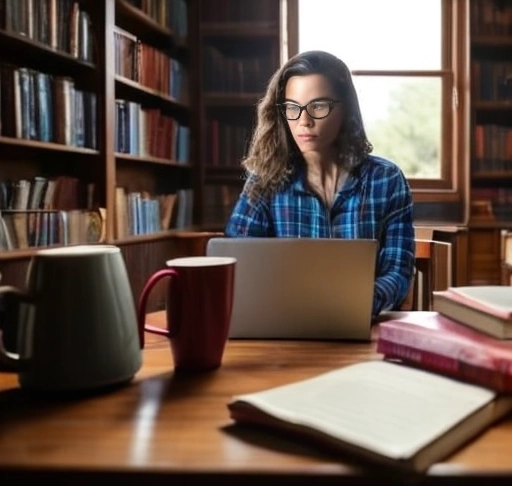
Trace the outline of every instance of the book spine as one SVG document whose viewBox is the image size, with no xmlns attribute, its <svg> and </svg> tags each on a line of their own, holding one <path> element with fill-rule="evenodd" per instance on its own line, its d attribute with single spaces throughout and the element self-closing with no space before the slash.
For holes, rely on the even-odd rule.
<svg viewBox="0 0 512 486">
<path fill-rule="evenodd" d="M 487 312 L 475 309 L 437 294 L 434 291 L 433 300 L 433 310 L 447 317 L 486 334 L 501 339 L 505 339 L 512 338 L 512 328 L 506 325 L 506 323 L 498 317 Z"/>
<path fill-rule="evenodd" d="M 486 387 L 501 392 L 512 392 L 512 376 L 503 373 L 498 370 L 480 367 L 473 364 L 463 362 L 454 357 L 441 355 L 431 351 L 422 350 L 399 343 L 395 343 L 379 338 L 377 344 L 377 351 L 385 356 L 386 359 L 399 359 L 408 364 L 427 370 Z"/>
</svg>

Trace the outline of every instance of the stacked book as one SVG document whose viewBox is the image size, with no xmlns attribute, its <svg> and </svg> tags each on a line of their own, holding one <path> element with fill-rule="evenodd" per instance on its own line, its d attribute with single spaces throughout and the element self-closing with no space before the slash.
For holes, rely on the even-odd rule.
<svg viewBox="0 0 512 486">
<path fill-rule="evenodd" d="M 507 393 L 512 392 L 512 286 L 489 285 L 452 287 L 444 291 L 435 291 L 433 295 L 433 312 L 414 312 L 393 314 L 379 323 L 377 350 L 390 360 L 399 360 L 404 363 L 492 389 L 498 392 Z"/>
<path fill-rule="evenodd" d="M 234 396 L 228 404 L 230 416 L 235 422 L 289 435 L 291 439 L 307 442 L 330 450 L 344 459 L 365 459 L 377 465 L 402 469 L 415 473 L 424 473 L 437 461 L 443 460 L 495 422 L 512 411 L 512 338 L 512 302 L 512 287 L 487 286 L 483 287 L 458 287 L 434 294 L 434 311 L 405 312 L 390 312 L 379 320 L 376 347 L 380 357 L 359 362 L 296 382 Z"/>
</svg>

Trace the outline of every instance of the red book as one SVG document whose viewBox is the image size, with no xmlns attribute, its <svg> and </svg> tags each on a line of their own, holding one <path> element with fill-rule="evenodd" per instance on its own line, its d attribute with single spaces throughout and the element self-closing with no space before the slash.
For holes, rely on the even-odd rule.
<svg viewBox="0 0 512 486">
<path fill-rule="evenodd" d="M 386 359 L 398 359 L 408 364 L 502 392 L 512 392 L 512 342 L 491 337 L 468 327 L 437 312 L 421 311 L 392 314 L 390 319 L 381 321 L 378 326 L 377 352 L 384 354 Z"/>
</svg>

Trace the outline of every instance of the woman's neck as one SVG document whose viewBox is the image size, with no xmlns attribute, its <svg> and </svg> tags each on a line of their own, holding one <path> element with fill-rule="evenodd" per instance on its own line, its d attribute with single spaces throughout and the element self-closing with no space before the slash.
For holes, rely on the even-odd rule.
<svg viewBox="0 0 512 486">
<path fill-rule="evenodd" d="M 306 159 L 307 171 L 307 180 L 310 187 L 322 200 L 328 208 L 332 207 L 337 192 L 344 182 L 346 177 L 346 171 L 338 165 L 336 161 L 333 160 L 330 162 L 318 160 L 310 160 Z"/>
</svg>

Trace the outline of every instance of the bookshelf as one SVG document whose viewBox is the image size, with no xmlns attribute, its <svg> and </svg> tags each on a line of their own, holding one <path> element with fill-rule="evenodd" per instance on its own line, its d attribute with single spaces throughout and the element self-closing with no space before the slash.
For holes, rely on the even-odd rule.
<svg viewBox="0 0 512 486">
<path fill-rule="evenodd" d="M 470 284 L 500 284 L 500 230 L 512 228 L 512 21 L 512 0 L 471 0 L 470 5 L 470 48 L 471 70 L 471 125 L 472 139 L 471 154 L 469 243 L 470 263 Z"/>
<path fill-rule="evenodd" d="M 20 247 L 17 243 L 0 249 L 1 284 L 22 286 L 30 258 L 39 246 L 103 242 L 121 246 L 136 297 L 146 278 L 175 254 L 181 233 L 189 234 L 198 219 L 193 207 L 193 199 L 198 180 L 197 152 L 189 140 L 197 137 L 197 109 L 194 95 L 197 77 L 195 36 L 197 0 L 0 0 L 0 64 L 0 171 L 2 215 L 12 208 L 18 181 L 28 182 L 29 199 L 37 178 L 56 182 L 55 197 L 36 203 L 37 219 L 54 210 L 65 221 L 47 231 L 56 239 L 32 241 Z M 71 212 L 85 214 L 81 239 L 69 240 Z"/>
<path fill-rule="evenodd" d="M 201 56 L 201 85 L 199 94 L 201 116 L 200 185 L 202 189 L 200 205 L 202 209 L 201 221 L 203 228 L 222 231 L 243 184 L 243 173 L 240 166 L 241 159 L 247 149 L 254 121 L 256 104 L 263 93 L 270 77 L 280 64 L 282 40 L 280 2 L 273 0 L 260 0 L 256 3 L 242 0 L 200 0 L 199 5 L 199 41 Z"/>
</svg>

